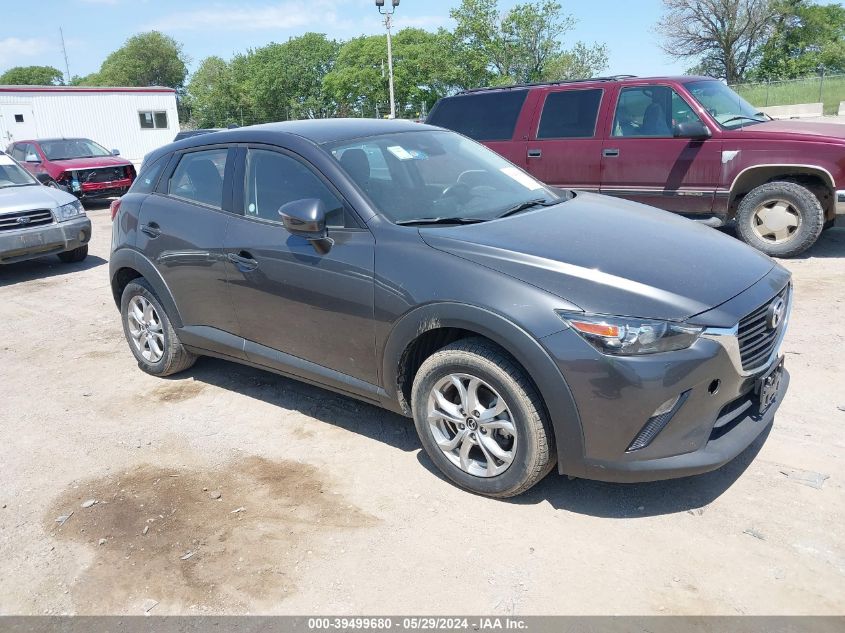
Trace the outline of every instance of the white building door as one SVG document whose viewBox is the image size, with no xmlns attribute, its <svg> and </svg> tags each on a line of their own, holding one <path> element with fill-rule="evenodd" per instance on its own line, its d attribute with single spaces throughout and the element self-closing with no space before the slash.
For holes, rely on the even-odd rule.
<svg viewBox="0 0 845 633">
<path fill-rule="evenodd" d="M 17 140 L 25 140 L 37 138 L 37 133 L 32 109 L 30 105 L 5 105 L 0 105 L 0 148 L 4 148 L 10 143 Z"/>
</svg>

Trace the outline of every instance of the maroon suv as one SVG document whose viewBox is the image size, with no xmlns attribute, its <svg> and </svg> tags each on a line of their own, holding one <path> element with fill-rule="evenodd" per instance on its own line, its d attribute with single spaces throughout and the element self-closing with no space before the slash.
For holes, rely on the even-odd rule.
<svg viewBox="0 0 845 633">
<path fill-rule="evenodd" d="M 85 138 L 62 138 L 16 141 L 8 146 L 7 152 L 44 184 L 66 190 L 81 199 L 121 196 L 128 190 L 137 174 L 132 163 L 119 157 L 117 150 L 109 151 L 97 143 Z"/>
<path fill-rule="evenodd" d="M 772 120 L 721 82 L 704 76 L 638 78 L 625 76 L 569 82 L 471 90 L 439 101 L 427 121 L 479 140 L 546 183 L 559 187 L 594 191 L 642 202 L 718 226 L 735 219 L 740 238 L 771 256 L 794 256 L 811 246 L 825 227 L 832 226 L 837 214 L 845 214 L 845 124 Z"/>
</svg>

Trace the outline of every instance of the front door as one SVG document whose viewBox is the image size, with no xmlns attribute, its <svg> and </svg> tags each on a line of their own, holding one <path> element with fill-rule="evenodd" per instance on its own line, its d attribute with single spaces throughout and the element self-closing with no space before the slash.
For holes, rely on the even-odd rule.
<svg viewBox="0 0 845 633">
<path fill-rule="evenodd" d="M 235 155 L 225 147 L 178 153 L 168 170 L 172 172 L 160 182 L 157 192 L 145 198 L 140 211 L 137 248 L 153 262 L 172 293 L 184 326 L 204 326 L 234 334 L 236 329 L 234 314 L 228 296 L 225 260 L 222 245 L 231 214 L 225 210 L 228 203 L 224 192 L 230 189 L 232 160 L 229 155 Z"/>
<path fill-rule="evenodd" d="M 332 372 L 338 372 L 371 384 L 377 384 L 373 322 L 374 296 L 374 239 L 369 230 L 359 225 L 336 191 L 309 165 L 294 155 L 267 148 L 249 148 L 243 158 L 243 178 L 237 177 L 236 195 L 241 201 L 241 214 L 233 216 L 226 236 L 225 249 L 228 260 L 231 298 L 238 317 L 240 337 L 259 345 L 246 345 L 246 354 L 251 361 L 264 365 L 294 365 L 300 359 L 330 370 L 334 382 L 343 379 Z M 310 198 L 321 199 L 329 211 L 328 232 L 334 243 L 328 253 L 319 254 L 307 240 L 288 233 L 282 223 L 279 208 L 288 202 Z M 308 365 L 310 375 L 327 373 Z M 271 349 L 296 358 L 272 354 Z"/>
<path fill-rule="evenodd" d="M 721 141 L 717 139 L 696 140 L 673 137 L 676 124 L 700 119 L 687 102 L 669 86 L 650 85 L 623 88 L 620 92 L 610 132 L 602 148 L 601 193 L 619 196 L 675 212 L 694 215 L 706 215 L 712 212 L 714 196 L 721 173 Z"/>
<path fill-rule="evenodd" d="M 530 136 L 525 157 L 528 171 L 542 182 L 557 187 L 598 191 L 600 182 L 601 150 L 602 141 L 597 132 L 597 123 L 604 91 L 599 88 L 589 89 L 565 89 L 549 91 L 546 95 L 538 121 Z"/>
</svg>

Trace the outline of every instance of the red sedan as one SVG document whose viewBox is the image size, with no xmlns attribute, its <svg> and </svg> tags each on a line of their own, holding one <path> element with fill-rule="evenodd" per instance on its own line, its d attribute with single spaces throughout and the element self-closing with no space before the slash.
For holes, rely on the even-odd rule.
<svg viewBox="0 0 845 633">
<path fill-rule="evenodd" d="M 135 168 L 130 162 L 119 157 L 117 150 L 109 151 L 91 140 L 83 138 L 62 138 L 17 141 L 8 146 L 7 152 L 44 184 L 66 190 L 81 199 L 88 199 L 123 195 L 130 187 L 136 176 Z"/>
</svg>

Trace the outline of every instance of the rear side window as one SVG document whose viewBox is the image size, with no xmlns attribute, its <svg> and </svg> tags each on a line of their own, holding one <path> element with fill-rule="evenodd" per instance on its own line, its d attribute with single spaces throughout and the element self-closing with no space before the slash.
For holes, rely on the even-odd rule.
<svg viewBox="0 0 845 633">
<path fill-rule="evenodd" d="M 496 92 L 486 92 L 446 98 L 442 99 L 428 118 L 427 123 L 443 127 L 457 132 L 479 141 L 511 140 L 517 121 L 528 93 L 528 90 L 505 90 Z"/>
<path fill-rule="evenodd" d="M 538 131 L 538 138 L 545 139 L 568 138 L 589 138 L 594 136 L 597 117 L 603 91 L 599 89 L 571 90 L 549 93 L 546 98 Z"/>
<path fill-rule="evenodd" d="M 224 148 L 216 149 L 193 152 L 184 154 L 170 179 L 169 188 L 169 195 L 222 209 L 223 181 L 228 150 Z"/>
<path fill-rule="evenodd" d="M 132 193 L 141 193 L 143 194 L 152 192 L 162 172 L 168 161 L 166 160 L 167 156 L 163 156 L 150 165 L 145 165 L 140 173 L 132 185 L 129 191 Z"/>
</svg>

